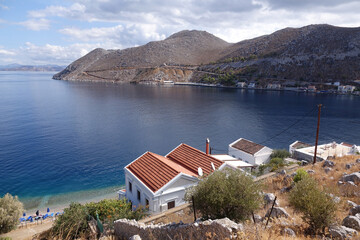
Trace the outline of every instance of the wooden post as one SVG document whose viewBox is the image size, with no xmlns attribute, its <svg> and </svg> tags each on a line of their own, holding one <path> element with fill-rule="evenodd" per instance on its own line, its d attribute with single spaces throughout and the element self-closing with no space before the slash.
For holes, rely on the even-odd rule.
<svg viewBox="0 0 360 240">
<path fill-rule="evenodd" d="M 196 217 L 196 212 L 195 205 L 194 196 L 192 196 L 193 207 L 194 215 L 194 222 L 195 222 L 197 218 Z"/>
<path fill-rule="evenodd" d="M 275 204 L 276 202 L 277 196 L 275 196 L 275 198 L 273 202 L 272 207 L 269 214 L 265 227 L 266 229 L 267 226 L 272 212 Z"/>
<path fill-rule="evenodd" d="M 315 148 L 314 155 L 313 164 L 315 164 L 316 163 L 317 153 L 318 138 L 319 134 L 320 118 L 322 104 L 319 104 L 318 107 L 318 119 L 317 128 L 316 139 Z"/>
</svg>

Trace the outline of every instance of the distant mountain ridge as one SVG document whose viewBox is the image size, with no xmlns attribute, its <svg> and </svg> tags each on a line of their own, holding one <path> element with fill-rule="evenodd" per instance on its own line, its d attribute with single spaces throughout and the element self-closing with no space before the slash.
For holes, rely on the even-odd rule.
<svg viewBox="0 0 360 240">
<path fill-rule="evenodd" d="M 199 82 L 204 80 L 204 76 L 213 76 L 216 80 L 220 75 L 228 74 L 251 81 L 261 79 L 305 81 L 317 82 L 336 81 L 347 81 L 360 79 L 360 28 L 345 28 L 328 25 L 310 25 L 300 28 L 286 28 L 267 35 L 235 43 L 229 43 L 205 31 L 187 30 L 176 33 L 161 41 L 151 42 L 142 46 L 120 50 L 112 50 L 96 49 L 72 63 L 59 73 L 54 75 L 54 79 L 69 80 L 127 82 L 161 82 L 166 80 Z"/>
<path fill-rule="evenodd" d="M 66 66 L 52 65 L 51 64 L 45 65 L 22 65 L 14 63 L 15 64 L 4 65 L 0 65 L 0 71 L 54 71 L 54 72 L 58 71 L 62 71 L 65 67 Z"/>
</svg>

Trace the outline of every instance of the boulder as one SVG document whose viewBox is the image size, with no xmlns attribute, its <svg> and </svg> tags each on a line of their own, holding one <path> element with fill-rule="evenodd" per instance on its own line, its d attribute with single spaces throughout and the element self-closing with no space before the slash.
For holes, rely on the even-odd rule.
<svg viewBox="0 0 360 240">
<path fill-rule="evenodd" d="M 353 173 L 344 175 L 341 179 L 341 181 L 346 182 L 347 182 L 351 181 L 355 183 L 359 183 L 360 181 L 360 172 L 355 172 Z"/>
<path fill-rule="evenodd" d="M 286 175 L 286 170 L 283 169 L 277 174 L 282 175 L 284 175 L 282 176 Z"/>
<path fill-rule="evenodd" d="M 349 206 L 352 207 L 356 207 L 357 205 L 357 204 L 349 200 L 346 201 Z"/>
<path fill-rule="evenodd" d="M 128 239 L 130 240 L 141 240 L 141 237 L 138 235 L 133 235 L 133 236 Z"/>
<path fill-rule="evenodd" d="M 332 169 L 331 167 L 325 167 L 324 169 L 325 173 L 328 173 L 333 170 Z"/>
<path fill-rule="evenodd" d="M 275 195 L 272 193 L 264 193 L 264 200 L 265 206 L 270 205 L 272 205 L 275 199 Z M 276 200 L 275 205 L 276 206 L 278 206 L 278 202 Z"/>
<path fill-rule="evenodd" d="M 256 214 L 254 214 L 254 218 L 253 221 L 255 218 L 255 223 L 261 223 L 263 220 L 261 216 Z"/>
<path fill-rule="evenodd" d="M 243 231 L 243 225 L 241 224 L 239 224 L 233 221 L 228 218 L 224 218 L 220 219 L 217 219 L 212 222 L 215 222 L 219 224 L 224 227 L 230 228 L 233 232 Z"/>
<path fill-rule="evenodd" d="M 308 172 L 307 173 L 311 174 L 315 174 L 315 171 L 311 169 L 306 171 Z"/>
<path fill-rule="evenodd" d="M 355 163 L 360 163 L 360 158 L 358 159 L 356 159 Z"/>
<path fill-rule="evenodd" d="M 329 160 L 325 160 L 323 164 L 323 167 L 334 167 L 335 165 L 335 163 L 334 162 Z"/>
<path fill-rule="evenodd" d="M 289 192 L 293 187 L 294 186 L 288 186 L 290 187 L 285 187 L 280 190 L 281 193 Z"/>
<path fill-rule="evenodd" d="M 334 239 L 347 239 L 349 235 L 350 236 L 354 236 L 357 235 L 357 231 L 353 229 L 345 227 L 346 226 L 333 226 L 329 228 L 329 232 L 333 240 Z"/>
<path fill-rule="evenodd" d="M 360 219 L 356 218 L 358 217 L 352 216 L 347 216 L 347 217 L 343 219 L 342 225 L 346 227 L 351 228 L 356 230 L 360 230 Z"/>
<path fill-rule="evenodd" d="M 356 218 L 360 219 L 360 213 L 358 213 L 354 215 L 356 216 L 354 217 L 358 217 Z"/>
<path fill-rule="evenodd" d="M 351 167 L 355 164 L 349 164 L 349 163 L 345 165 L 345 169 L 348 169 L 353 168 Z"/>
<path fill-rule="evenodd" d="M 284 208 L 278 207 L 274 207 L 271 213 L 271 216 L 270 214 L 271 208 L 269 208 L 265 216 L 266 217 L 277 218 L 286 217 L 284 218 L 289 218 L 290 216 L 286 211 Z"/>
<path fill-rule="evenodd" d="M 282 232 L 285 236 L 286 235 L 290 237 L 294 237 L 295 239 L 296 235 L 295 232 L 290 228 L 285 228 L 285 230 L 284 228 Z"/>
<path fill-rule="evenodd" d="M 349 215 L 355 216 L 356 214 L 360 213 L 360 205 L 358 205 L 356 206 L 351 208 L 349 212 Z"/>
</svg>

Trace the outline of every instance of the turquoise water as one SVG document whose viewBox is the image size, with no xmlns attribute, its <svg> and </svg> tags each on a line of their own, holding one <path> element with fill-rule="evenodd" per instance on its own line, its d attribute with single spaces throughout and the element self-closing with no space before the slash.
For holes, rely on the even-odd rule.
<svg viewBox="0 0 360 240">
<path fill-rule="evenodd" d="M 203 150 L 205 146 L 205 139 L 210 137 L 213 153 L 226 153 L 228 144 L 241 137 L 276 148 L 287 148 L 290 143 L 298 139 L 310 143 L 315 141 L 316 113 L 315 109 L 317 104 L 324 103 L 320 133 L 320 143 L 334 141 L 360 144 L 360 98 L 353 96 L 322 95 L 275 91 L 264 91 L 176 86 L 170 87 L 135 85 L 120 85 L 96 83 L 56 81 L 51 79 L 52 73 L 0 72 L 0 195 L 10 192 L 26 202 L 29 209 L 38 206 L 65 204 L 72 200 L 96 198 L 108 194 L 116 196 L 115 191 L 124 184 L 123 167 L 148 150 L 156 153 L 165 155 L 182 142 Z M 299 122 L 280 135 L 275 136 L 297 120 Z"/>
</svg>

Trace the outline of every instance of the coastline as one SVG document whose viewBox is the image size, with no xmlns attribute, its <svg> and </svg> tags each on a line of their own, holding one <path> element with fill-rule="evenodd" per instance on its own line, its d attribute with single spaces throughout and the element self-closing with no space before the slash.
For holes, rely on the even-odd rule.
<svg viewBox="0 0 360 240">
<path fill-rule="evenodd" d="M 98 202 L 104 199 L 117 199 L 118 195 L 117 191 L 123 188 L 123 184 L 118 186 L 114 186 L 98 189 L 93 189 L 74 192 L 65 193 L 53 195 L 24 198 L 19 197 L 19 199 L 24 205 L 24 211 L 27 216 L 35 214 L 36 211 L 39 210 L 41 215 L 47 212 L 47 208 L 50 208 L 50 212 L 61 212 L 65 208 L 69 206 L 73 202 L 77 202 L 83 204 L 91 202 Z"/>
</svg>

